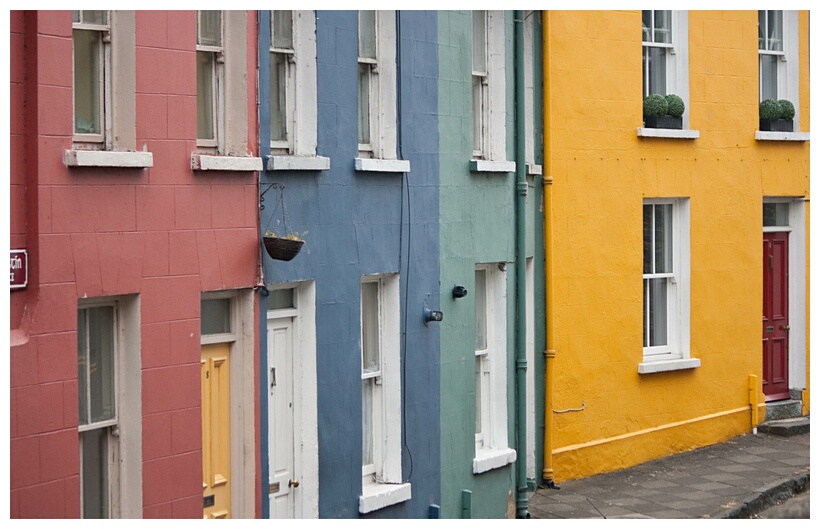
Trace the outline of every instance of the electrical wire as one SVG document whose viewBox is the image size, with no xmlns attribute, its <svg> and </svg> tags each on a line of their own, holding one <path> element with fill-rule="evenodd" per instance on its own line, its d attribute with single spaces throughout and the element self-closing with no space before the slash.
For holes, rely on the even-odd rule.
<svg viewBox="0 0 820 529">
<path fill-rule="evenodd" d="M 408 294 L 410 278 L 411 216 L 409 185 L 409 173 L 402 173 L 400 208 L 400 233 L 399 268 L 401 272 L 402 256 L 404 243 L 403 239 L 404 197 L 404 189 L 407 188 L 407 244 L 405 278 L 404 309 L 404 328 L 402 338 L 403 343 L 404 359 L 402 363 L 402 431 L 403 443 L 409 457 L 409 470 L 407 480 L 409 482 L 413 472 L 413 460 L 411 451 L 407 441 L 406 411 L 407 401 L 407 391 L 406 376 L 408 356 L 407 349 Z M 397 59 L 396 63 L 397 73 L 397 140 L 398 158 L 403 160 L 401 116 L 402 110 L 402 89 L 401 62 L 402 58 L 401 49 L 401 11 L 396 9 L 396 53 Z"/>
</svg>

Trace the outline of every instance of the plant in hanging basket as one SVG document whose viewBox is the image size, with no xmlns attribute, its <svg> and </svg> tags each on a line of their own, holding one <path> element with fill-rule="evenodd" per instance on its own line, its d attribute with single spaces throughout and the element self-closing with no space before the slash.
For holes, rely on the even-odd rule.
<svg viewBox="0 0 820 529">
<path fill-rule="evenodd" d="M 266 229 L 263 241 L 265 248 L 270 257 L 277 260 L 290 261 L 299 253 L 304 243 L 303 237 L 307 232 L 303 234 L 289 234 L 283 237 L 280 237 Z"/>
</svg>

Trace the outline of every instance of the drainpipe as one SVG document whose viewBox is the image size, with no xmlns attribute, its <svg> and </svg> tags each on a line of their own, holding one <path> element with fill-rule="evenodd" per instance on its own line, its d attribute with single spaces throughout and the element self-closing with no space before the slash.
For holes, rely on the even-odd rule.
<svg viewBox="0 0 820 529">
<path fill-rule="evenodd" d="M 551 130 L 549 126 L 550 114 L 550 90 L 551 74 L 549 66 L 550 55 L 549 40 L 549 11 L 542 11 L 542 24 L 543 40 L 542 44 L 543 66 L 544 166 L 544 236 L 545 252 L 546 328 L 545 375 L 545 416 L 543 481 L 548 488 L 555 488 L 552 464 L 553 394 L 553 377 L 555 356 L 554 341 L 553 238 L 553 221 L 552 190 L 553 184 L 550 143 L 551 139 Z"/>
<path fill-rule="evenodd" d="M 527 493 L 526 468 L 526 370 L 527 366 L 526 352 L 526 206 L 527 184 L 526 180 L 525 121 L 526 110 L 525 106 L 524 63 L 524 11 L 518 10 L 514 12 L 515 116 L 516 200 L 516 290 L 517 315 L 516 326 L 516 375 L 517 454 L 516 518 L 529 518 Z"/>
</svg>

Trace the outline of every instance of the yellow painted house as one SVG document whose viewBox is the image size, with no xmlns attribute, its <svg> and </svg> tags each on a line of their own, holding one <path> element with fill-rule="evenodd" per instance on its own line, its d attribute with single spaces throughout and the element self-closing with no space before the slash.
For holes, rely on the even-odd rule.
<svg viewBox="0 0 820 529">
<path fill-rule="evenodd" d="M 776 403 L 797 403 L 798 414 L 809 414 L 809 122 L 808 11 L 547 11 L 543 12 L 545 127 L 545 231 L 547 298 L 547 351 L 544 479 L 557 482 L 615 470 L 752 432 Z M 645 95 L 678 95 L 686 110 L 676 119 L 658 124 L 643 116 Z M 763 130 L 788 128 L 788 119 L 765 125 L 760 119 L 759 105 L 762 99 L 789 100 L 794 108 L 791 131 Z"/>
</svg>

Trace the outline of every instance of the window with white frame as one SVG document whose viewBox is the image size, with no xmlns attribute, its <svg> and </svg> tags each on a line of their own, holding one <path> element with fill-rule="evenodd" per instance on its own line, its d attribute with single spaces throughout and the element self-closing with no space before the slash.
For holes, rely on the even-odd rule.
<svg viewBox="0 0 820 529">
<path fill-rule="evenodd" d="M 396 11 L 367 11 L 358 11 L 358 125 L 358 157 L 354 163 L 357 170 L 375 170 L 399 172 L 409 171 L 409 161 L 397 159 L 397 83 L 396 60 Z M 381 163 L 382 160 L 391 160 L 387 163 Z"/>
<path fill-rule="evenodd" d="M 505 11 L 472 11 L 471 85 L 472 103 L 472 159 L 470 165 L 472 171 L 507 172 L 515 171 L 515 162 L 506 161 L 506 125 L 505 32 Z"/>
<path fill-rule="evenodd" d="M 268 170 L 286 170 L 290 169 L 311 170 L 329 169 L 329 158 L 316 156 L 317 140 L 317 97 L 315 15 L 313 11 L 270 11 L 270 27 L 271 31 L 270 48 L 269 102 L 270 106 L 270 155 L 267 165 Z"/>
<path fill-rule="evenodd" d="M 263 169 L 262 159 L 251 155 L 248 140 L 248 107 L 247 36 L 248 14 L 241 10 L 209 11 L 196 11 L 196 67 L 197 151 L 191 155 L 191 166 L 193 170 L 259 171 Z"/>
<path fill-rule="evenodd" d="M 399 326 L 399 275 L 392 274 L 381 276 L 366 276 L 362 278 L 360 291 L 361 317 L 362 449 L 362 495 L 360 499 L 360 512 L 369 512 L 410 498 L 410 484 L 401 482 L 401 396 Z"/>
<path fill-rule="evenodd" d="M 488 151 L 488 139 L 487 130 L 489 118 L 489 103 L 488 98 L 489 86 L 487 59 L 487 12 L 478 10 L 472 12 L 472 80 L 473 154 L 473 158 L 483 158 Z"/>
<path fill-rule="evenodd" d="M 497 263 L 477 265 L 475 269 L 474 295 L 475 301 L 475 457 L 473 463 L 473 472 L 477 474 L 509 464 L 515 460 L 516 452 L 508 447 L 507 428 L 507 411 L 506 274 Z"/>
<path fill-rule="evenodd" d="M 760 100 L 769 99 L 778 99 L 778 79 L 786 76 L 777 74 L 785 69 L 785 61 L 783 33 L 783 10 L 758 10 L 759 76 L 759 90 Z M 780 89 L 780 93 L 785 92 Z"/>
<path fill-rule="evenodd" d="M 219 117 L 222 111 L 221 105 L 224 86 L 224 51 L 223 46 L 222 11 L 208 10 L 206 11 L 197 11 L 196 58 L 197 92 L 197 145 L 205 147 L 217 147 L 219 139 Z"/>
<path fill-rule="evenodd" d="M 688 362 L 689 350 L 689 199 L 646 199 L 643 204 L 643 360 L 639 372 L 649 372 L 698 366 L 700 361 L 695 360 Z M 646 367 L 649 362 L 677 361 L 665 367 Z"/>
<path fill-rule="evenodd" d="M 110 132 L 106 135 L 106 116 L 111 113 L 110 94 L 110 52 L 111 30 L 108 11 L 98 10 L 94 11 L 73 11 L 72 27 L 74 63 L 74 141 L 101 144 L 105 144 L 106 140 L 110 142 Z"/>
<path fill-rule="evenodd" d="M 643 97 L 653 94 L 665 95 L 676 94 L 684 101 L 683 128 L 689 129 L 688 11 L 667 10 L 642 10 Z"/>
<path fill-rule="evenodd" d="M 83 518 L 114 518 L 140 516 L 142 507 L 141 496 L 141 443 L 139 399 L 140 390 L 139 359 L 139 339 L 133 334 L 139 323 L 134 320 L 139 310 L 134 301 L 107 300 L 95 302 L 84 301 L 78 309 L 78 356 L 78 390 L 81 514 Z"/>
<path fill-rule="evenodd" d="M 153 159 L 149 151 L 136 152 L 135 71 L 135 11 L 80 10 L 72 12 L 73 78 L 73 147 L 65 151 L 64 162 L 67 166 L 151 167 Z"/>
<path fill-rule="evenodd" d="M 780 100 L 787 99 L 795 106 L 794 126 L 799 131 L 799 95 L 798 12 L 785 10 L 758 10 L 759 82 L 759 100 L 770 99 Z"/>
<path fill-rule="evenodd" d="M 293 144 L 296 88 L 295 90 L 295 69 L 296 59 L 294 41 L 294 11 L 271 11 L 270 77 L 270 130 L 271 152 L 293 153 Z"/>
</svg>

